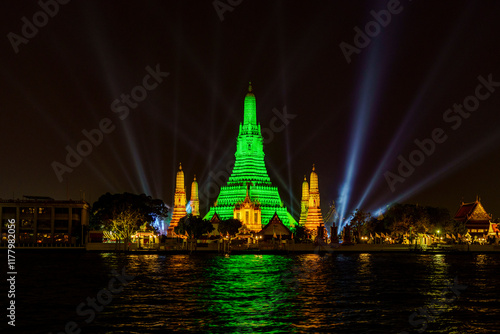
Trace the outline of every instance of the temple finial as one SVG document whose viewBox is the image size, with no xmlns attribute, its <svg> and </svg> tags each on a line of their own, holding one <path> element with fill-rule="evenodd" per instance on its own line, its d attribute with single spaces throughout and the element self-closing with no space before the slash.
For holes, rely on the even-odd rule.
<svg viewBox="0 0 500 334">
<path fill-rule="evenodd" d="M 248 91 L 251 92 L 252 92 L 252 85 L 250 81 L 249 84 Z"/>
<path fill-rule="evenodd" d="M 312 171 L 315 171 L 315 164 L 313 164 L 312 169 Z"/>
<path fill-rule="evenodd" d="M 196 174 L 194 174 L 194 180 L 192 181 L 196 181 Z"/>
<path fill-rule="evenodd" d="M 182 170 L 182 166 L 180 162 L 179 165 L 179 170 Z"/>
</svg>

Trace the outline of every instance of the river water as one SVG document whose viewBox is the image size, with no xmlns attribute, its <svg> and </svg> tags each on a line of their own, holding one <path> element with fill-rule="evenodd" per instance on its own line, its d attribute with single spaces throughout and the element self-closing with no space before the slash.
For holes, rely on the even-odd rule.
<svg viewBox="0 0 500 334">
<path fill-rule="evenodd" d="M 66 327 L 70 333 L 129 333 L 317 333 L 500 333 L 500 254 L 409 254 L 401 253 L 301 255 L 130 255 L 107 253 L 24 252 L 17 254 L 16 309 L 16 333 L 64 333 Z M 2 292 L 7 289 L 3 279 Z M 6 256 L 2 255 L 0 259 L 6 262 Z"/>
</svg>

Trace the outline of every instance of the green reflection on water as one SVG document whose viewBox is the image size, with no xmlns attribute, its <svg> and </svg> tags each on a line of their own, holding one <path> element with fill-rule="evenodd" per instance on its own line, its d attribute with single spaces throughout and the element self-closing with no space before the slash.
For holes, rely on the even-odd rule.
<svg viewBox="0 0 500 334">
<path fill-rule="evenodd" d="M 203 292 L 207 309 L 213 316 L 213 320 L 209 325 L 212 329 L 225 330 L 235 333 L 242 332 L 264 332 L 273 333 L 294 331 L 288 319 L 293 316 L 293 309 L 291 303 L 296 294 L 297 281 L 293 269 L 293 260 L 287 257 L 275 255 L 240 255 L 213 258 L 211 265 L 207 266 L 205 274 L 206 280 Z"/>
</svg>

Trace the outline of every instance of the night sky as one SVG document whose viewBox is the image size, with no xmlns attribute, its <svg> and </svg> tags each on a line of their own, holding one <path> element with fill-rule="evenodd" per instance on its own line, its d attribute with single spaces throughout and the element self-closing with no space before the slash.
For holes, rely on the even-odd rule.
<svg viewBox="0 0 500 334">
<path fill-rule="evenodd" d="M 144 192 L 169 204 L 173 202 L 175 174 L 180 161 L 185 172 L 187 189 L 196 173 L 200 186 L 202 214 L 215 199 L 211 185 L 221 178 L 234 157 L 238 127 L 243 118 L 243 100 L 251 80 L 257 102 L 257 118 L 263 128 L 273 128 L 265 143 L 266 163 L 270 177 L 291 213 L 298 219 L 301 184 L 316 163 L 323 211 L 333 199 L 339 208 L 344 200 L 346 215 L 358 206 L 371 212 L 395 201 L 445 207 L 454 213 L 462 200 L 471 202 L 479 195 L 486 210 L 496 218 L 500 216 L 500 131 L 500 1 L 401 1 L 399 5 L 394 1 L 231 1 L 230 9 L 219 16 L 212 1 L 73 1 L 48 8 L 54 17 L 36 13 L 42 10 L 37 1 L 1 1 L 3 41 L 1 45 L 0 107 L 2 112 L 0 154 L 2 158 L 0 199 L 20 198 L 24 195 L 50 196 L 56 199 L 85 199 L 92 202 L 106 192 Z M 99 128 L 100 124 L 108 133 L 93 138 L 99 145 L 79 146 L 87 155 L 59 180 L 52 165 L 66 165 L 67 146 L 74 150 L 87 137 L 81 132 Z M 407 160 L 412 156 L 419 165 L 391 189 L 384 175 L 398 174 L 399 156 Z M 354 36 L 382 10 L 391 15 L 384 25 L 371 24 L 369 42 Z M 414 140 L 426 142 L 436 130 L 440 141 L 426 154 L 413 153 L 418 147 Z M 37 33 L 25 26 L 29 38 L 23 39 L 23 26 L 34 17 L 40 23 Z M 132 92 L 142 100 L 128 105 L 120 99 Z M 355 46 L 359 46 L 347 59 L 339 44 Z M 472 111 L 455 112 L 452 105 L 467 103 Z M 142 88 L 145 76 L 154 71 L 162 72 L 145 80 L 150 90 Z M 477 89 L 482 80 L 491 84 Z"/>
</svg>

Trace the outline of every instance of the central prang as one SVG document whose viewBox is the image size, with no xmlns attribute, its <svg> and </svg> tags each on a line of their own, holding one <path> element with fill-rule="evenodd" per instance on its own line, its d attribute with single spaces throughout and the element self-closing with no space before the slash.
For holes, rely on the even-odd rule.
<svg viewBox="0 0 500 334">
<path fill-rule="evenodd" d="M 222 186 L 217 199 L 204 218 L 212 220 L 216 214 L 219 220 L 235 218 L 240 220 L 250 230 L 257 232 L 276 214 L 285 226 L 292 228 L 296 226 L 296 221 L 287 210 L 279 195 L 277 187 L 272 186 L 264 161 L 263 138 L 261 132 L 261 125 L 257 123 L 256 110 L 256 100 L 250 83 L 244 102 L 244 114 L 243 123 L 240 123 L 237 141 L 234 167 L 226 185 Z"/>
</svg>

